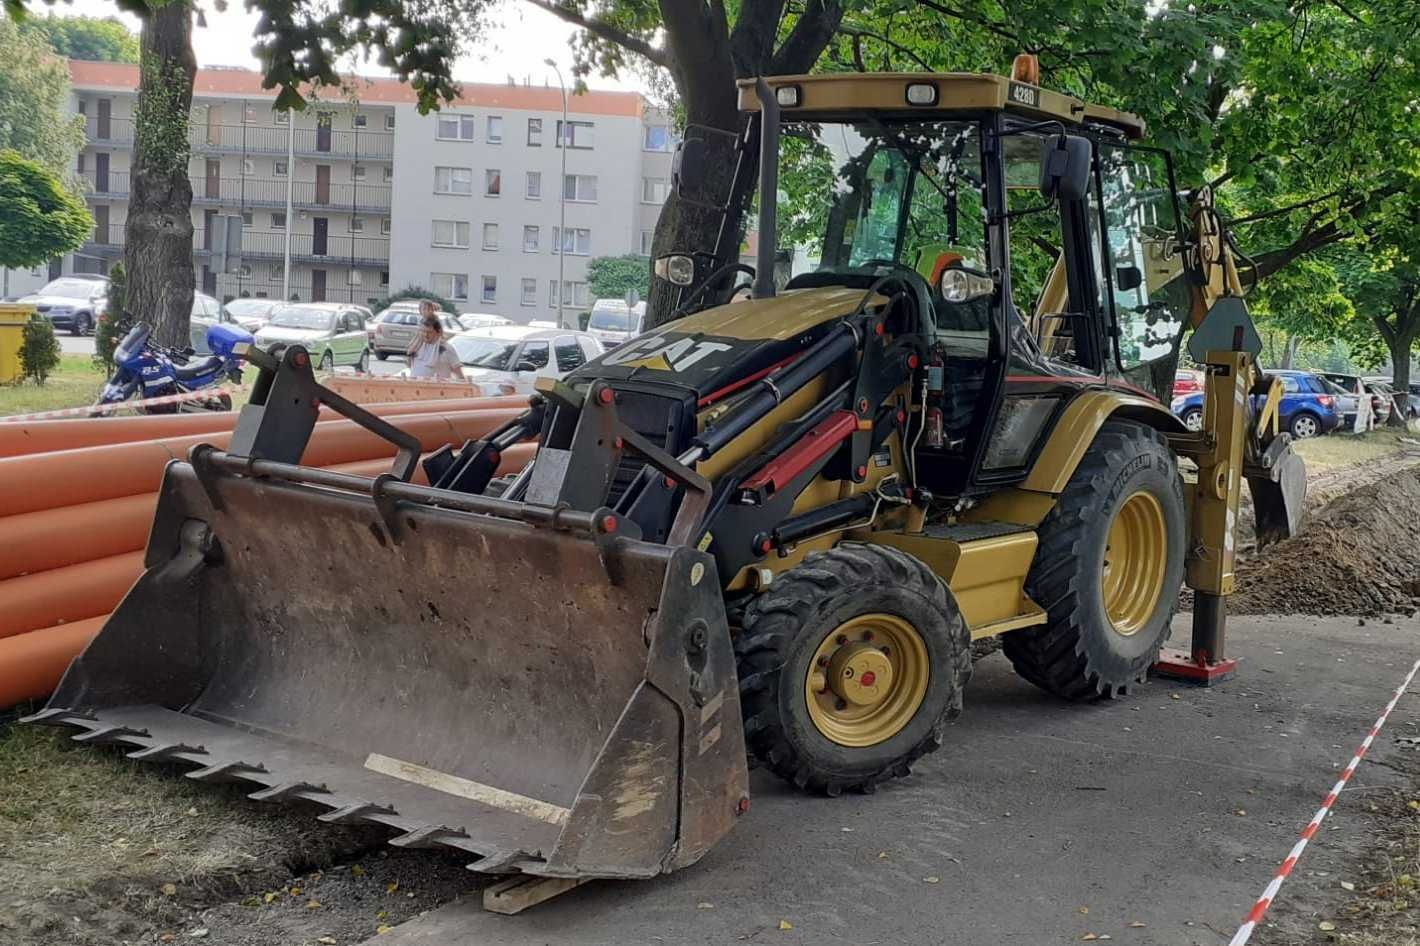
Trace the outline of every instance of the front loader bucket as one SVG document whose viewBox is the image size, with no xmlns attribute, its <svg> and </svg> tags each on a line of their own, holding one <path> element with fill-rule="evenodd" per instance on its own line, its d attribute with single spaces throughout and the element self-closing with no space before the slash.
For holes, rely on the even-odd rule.
<svg viewBox="0 0 1420 946">
<path fill-rule="evenodd" d="M 1248 483 L 1253 499 L 1256 541 L 1259 548 L 1297 534 L 1303 518 L 1306 494 L 1306 475 L 1304 461 L 1293 450 L 1285 438 L 1277 438 L 1264 454 L 1261 466 L 1249 466 L 1246 470 Z"/>
<path fill-rule="evenodd" d="M 603 535 L 537 506 L 539 525 L 467 510 L 498 500 L 268 463 L 260 476 L 241 473 L 239 459 L 198 448 L 191 463 L 172 463 L 165 474 L 144 573 L 33 721 L 82 729 L 78 741 L 123 744 L 133 757 L 195 766 L 188 778 L 249 782 L 257 799 L 313 801 L 331 823 L 368 822 L 392 827 L 396 846 L 454 848 L 474 856 L 473 870 L 564 877 L 647 877 L 696 862 L 731 826 L 747 795 L 747 773 L 732 651 L 712 557 L 624 537 L 602 516 Z"/>
</svg>

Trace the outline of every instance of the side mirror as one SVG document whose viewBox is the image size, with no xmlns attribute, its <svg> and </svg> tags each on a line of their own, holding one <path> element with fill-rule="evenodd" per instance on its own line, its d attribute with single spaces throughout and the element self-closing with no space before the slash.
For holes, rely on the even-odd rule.
<svg viewBox="0 0 1420 946">
<path fill-rule="evenodd" d="M 672 161 L 671 173 L 673 186 L 678 196 L 683 197 L 695 198 L 699 196 L 704 186 L 705 176 L 706 154 L 705 139 L 696 137 L 687 137 L 677 145 Z"/>
<path fill-rule="evenodd" d="M 1116 268 L 1116 287 L 1122 291 L 1132 291 L 1140 287 L 1143 283 L 1143 274 L 1137 266 L 1129 265 Z"/>
<path fill-rule="evenodd" d="M 1044 139 L 1041 147 L 1039 191 L 1043 197 L 1071 201 L 1083 200 L 1088 195 L 1092 157 L 1092 146 L 1089 140 L 1082 137 L 1063 134 L 1056 137 Z"/>
</svg>

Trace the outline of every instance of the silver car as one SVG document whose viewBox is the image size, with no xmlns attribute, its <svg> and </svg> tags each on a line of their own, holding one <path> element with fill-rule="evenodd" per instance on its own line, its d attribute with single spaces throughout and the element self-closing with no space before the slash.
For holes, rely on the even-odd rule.
<svg viewBox="0 0 1420 946">
<path fill-rule="evenodd" d="M 368 346 L 379 360 L 386 360 L 390 354 L 404 355 L 419 332 L 420 316 L 417 304 L 398 303 L 378 314 L 368 325 Z M 437 314 L 446 333 L 452 335 L 464 331 L 464 327 L 453 314 L 440 310 Z"/>
</svg>

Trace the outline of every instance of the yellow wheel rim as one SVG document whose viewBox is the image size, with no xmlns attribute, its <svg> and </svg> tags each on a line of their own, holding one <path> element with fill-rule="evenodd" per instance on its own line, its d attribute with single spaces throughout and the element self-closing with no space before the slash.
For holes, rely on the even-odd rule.
<svg viewBox="0 0 1420 946">
<path fill-rule="evenodd" d="M 856 748 L 877 745 L 893 737 L 910 722 L 925 698 L 930 680 L 930 660 L 924 639 L 908 621 L 895 615 L 875 612 L 850 619 L 826 635 L 815 651 L 805 679 L 805 696 L 810 718 L 821 734 L 839 745 Z"/>
<path fill-rule="evenodd" d="M 1139 491 L 1129 496 L 1117 512 L 1109 529 L 1101 579 L 1102 594 L 1105 610 L 1116 632 L 1124 636 L 1133 635 L 1143 627 L 1154 613 L 1162 592 L 1167 555 L 1167 530 L 1160 501 L 1151 493 Z"/>
</svg>

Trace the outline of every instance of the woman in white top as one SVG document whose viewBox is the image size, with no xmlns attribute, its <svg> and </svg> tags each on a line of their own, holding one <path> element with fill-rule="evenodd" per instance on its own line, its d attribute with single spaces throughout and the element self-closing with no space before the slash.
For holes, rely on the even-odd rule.
<svg viewBox="0 0 1420 946">
<path fill-rule="evenodd" d="M 420 331 L 408 349 L 411 377 L 419 379 L 463 381 L 460 359 L 452 347 L 443 340 L 443 331 L 432 302 L 426 300 L 420 302 L 421 326 Z"/>
</svg>

